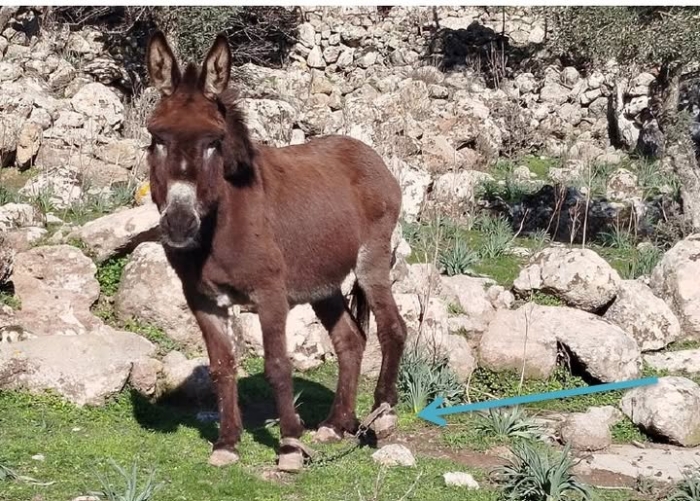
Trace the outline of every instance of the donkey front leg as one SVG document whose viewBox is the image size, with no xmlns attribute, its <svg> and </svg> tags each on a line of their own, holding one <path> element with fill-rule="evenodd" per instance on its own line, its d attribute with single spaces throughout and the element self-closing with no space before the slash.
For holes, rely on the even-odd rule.
<svg viewBox="0 0 700 501">
<path fill-rule="evenodd" d="M 233 343 L 228 332 L 228 311 L 205 298 L 190 296 L 188 299 L 195 317 L 203 334 L 210 361 L 210 375 L 215 387 L 218 405 L 220 425 L 219 437 L 214 446 L 209 462 L 213 466 L 223 466 L 237 462 L 239 458 L 237 451 L 237 446 L 241 436 L 242 422 L 238 402 L 238 396 L 236 364 Z"/>
<path fill-rule="evenodd" d="M 265 294 L 258 303 L 259 318 L 262 331 L 264 354 L 265 360 L 264 365 L 265 377 L 272 388 L 280 421 L 281 443 L 278 464 L 278 469 L 286 471 L 299 471 L 303 465 L 302 443 L 298 440 L 304 432 L 303 426 L 294 406 L 293 397 L 292 365 L 287 353 L 286 338 L 286 323 L 289 309 L 289 305 L 284 293 Z"/>
</svg>

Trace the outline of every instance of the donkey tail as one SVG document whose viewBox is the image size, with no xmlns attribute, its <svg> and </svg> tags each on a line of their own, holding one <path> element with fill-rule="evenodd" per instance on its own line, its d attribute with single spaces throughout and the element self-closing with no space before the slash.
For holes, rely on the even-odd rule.
<svg viewBox="0 0 700 501">
<path fill-rule="evenodd" d="M 351 313 L 358 325 L 364 335 L 367 336 L 369 332 L 370 310 L 366 295 L 364 291 L 357 280 L 355 280 L 351 293 L 352 297 L 350 307 Z"/>
</svg>

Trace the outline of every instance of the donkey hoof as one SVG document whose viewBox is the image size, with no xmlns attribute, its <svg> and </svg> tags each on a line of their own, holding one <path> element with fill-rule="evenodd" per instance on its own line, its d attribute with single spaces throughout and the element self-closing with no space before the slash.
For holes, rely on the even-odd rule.
<svg viewBox="0 0 700 501">
<path fill-rule="evenodd" d="M 325 426 L 321 426 L 313 435 L 313 441 L 320 443 L 327 443 L 338 442 L 342 440 L 342 438 L 333 428 Z"/>
<path fill-rule="evenodd" d="M 376 436 L 379 440 L 387 437 L 397 428 L 398 420 L 398 416 L 392 411 L 391 411 L 382 415 L 375 420 L 372 426 Z"/>
<path fill-rule="evenodd" d="M 235 463 L 239 461 L 239 456 L 235 452 L 224 449 L 218 449 L 213 451 L 209 458 L 209 464 L 213 466 L 220 467 L 226 466 Z"/>
<path fill-rule="evenodd" d="M 278 460 L 278 469 L 281 471 L 292 473 L 301 471 L 303 469 L 304 459 L 302 451 L 292 451 L 290 452 L 280 453 Z"/>
</svg>

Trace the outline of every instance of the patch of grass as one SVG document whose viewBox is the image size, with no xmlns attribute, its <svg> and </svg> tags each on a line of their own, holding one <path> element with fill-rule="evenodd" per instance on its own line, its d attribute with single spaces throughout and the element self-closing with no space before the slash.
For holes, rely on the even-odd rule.
<svg viewBox="0 0 700 501">
<path fill-rule="evenodd" d="M 700 349 L 700 341 L 696 340 L 685 340 L 681 341 L 676 341 L 671 343 L 666 347 L 664 351 L 674 351 L 691 350 Z"/>
<path fill-rule="evenodd" d="M 0 184 L 0 206 L 10 203 L 19 202 L 20 198 L 17 192 L 9 187 Z"/>
<path fill-rule="evenodd" d="M 532 394 L 543 393 L 589 386 L 581 377 L 574 375 L 562 365 L 558 365 L 550 377 L 545 380 L 525 379 L 520 389 L 520 375 L 512 371 L 494 372 L 480 367 L 475 370 L 469 383 L 469 398 L 474 402 Z M 587 408 L 592 406 L 617 405 L 623 394 L 621 391 L 612 391 L 578 396 L 559 400 L 552 400 L 528 404 L 528 408 L 547 410 L 575 412 L 584 412 Z"/>
<path fill-rule="evenodd" d="M 547 179 L 550 169 L 556 166 L 560 163 L 560 160 L 556 158 L 542 157 L 533 155 L 529 155 L 522 158 L 521 162 L 528 167 L 530 171 L 540 179 Z"/>
<path fill-rule="evenodd" d="M 121 280 L 124 269 L 128 261 L 128 257 L 124 256 L 121 257 L 111 258 L 97 266 L 97 270 L 96 277 L 100 285 L 101 293 L 109 297 L 113 296 L 117 293 Z"/>
<path fill-rule="evenodd" d="M 80 225 L 106 215 L 122 207 L 129 207 L 134 203 L 137 184 L 129 182 L 116 184 L 107 192 L 87 193 L 80 199 L 74 202 L 59 215 L 65 222 Z"/>
<path fill-rule="evenodd" d="M 641 245 L 629 245 L 621 236 L 617 246 L 592 246 L 592 248 L 612 266 L 620 274 L 623 279 L 635 279 L 644 275 L 649 276 L 652 272 L 654 268 L 663 257 L 663 250 L 649 243 Z"/>
<path fill-rule="evenodd" d="M 561 306 L 566 305 L 564 301 L 552 294 L 542 291 L 533 291 L 533 292 L 527 296 L 527 300 L 543 306 Z"/>
<path fill-rule="evenodd" d="M 636 163 L 637 184 L 641 187 L 644 200 L 650 200 L 662 194 L 666 194 L 675 200 L 679 199 L 681 182 L 674 172 L 662 170 L 658 161 L 651 161 L 641 158 Z"/>
<path fill-rule="evenodd" d="M 178 343 L 167 336 L 163 330 L 153 325 L 141 321 L 137 319 L 130 319 L 123 323 L 122 328 L 126 330 L 143 336 L 157 346 L 158 350 L 158 354 L 162 356 L 174 350 L 187 351 Z"/>
<path fill-rule="evenodd" d="M 571 456 L 568 444 L 562 452 L 555 452 L 548 448 L 541 446 L 537 446 L 528 441 L 521 441 L 513 444 L 511 451 L 515 456 L 508 464 L 496 469 L 496 473 L 504 488 L 505 499 L 521 501 L 553 501 L 586 500 L 591 499 L 592 493 L 589 487 L 582 483 L 573 475 L 572 470 L 575 463 Z"/>
<path fill-rule="evenodd" d="M 449 315 L 458 316 L 456 315 L 461 315 L 465 314 L 465 311 L 461 304 L 453 302 L 449 302 L 447 306 L 447 310 Z"/>
<path fill-rule="evenodd" d="M 21 302 L 20 298 L 8 292 L 4 291 L 0 291 L 0 305 L 10 306 L 9 307 L 15 310 L 21 310 Z"/>
<path fill-rule="evenodd" d="M 611 432 L 614 443 L 625 443 L 638 442 L 643 443 L 649 441 L 648 436 L 643 433 L 629 418 L 625 417 L 611 427 Z"/>
</svg>

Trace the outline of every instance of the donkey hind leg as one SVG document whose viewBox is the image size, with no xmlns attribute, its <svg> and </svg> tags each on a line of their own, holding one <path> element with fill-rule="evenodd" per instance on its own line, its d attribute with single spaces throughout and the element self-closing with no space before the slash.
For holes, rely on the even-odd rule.
<svg viewBox="0 0 700 501">
<path fill-rule="evenodd" d="M 372 426 L 378 439 L 384 438 L 392 432 L 397 422 L 397 417 L 393 409 L 398 402 L 397 384 L 399 368 L 407 337 L 407 327 L 400 313 L 391 289 L 391 257 L 390 232 L 380 238 L 375 238 L 362 247 L 356 270 L 359 285 L 365 294 L 370 309 L 374 315 L 377 327 L 377 334 L 382 354 L 382 362 L 375 390 L 373 410 L 384 404 L 388 404 L 392 410 L 378 418 Z"/>
<path fill-rule="evenodd" d="M 209 460 L 209 464 L 216 466 L 225 466 L 238 461 L 237 445 L 240 439 L 242 423 L 238 401 L 238 394 L 235 359 L 233 345 L 228 333 L 228 311 L 199 298 L 189 296 L 189 300 L 195 317 L 202 332 L 210 361 L 210 370 L 217 397 L 220 420 L 220 432 Z"/>
<path fill-rule="evenodd" d="M 330 335 L 339 365 L 339 376 L 334 400 L 329 415 L 319 426 L 314 438 L 318 442 L 336 441 L 342 439 L 344 432 L 355 433 L 359 425 L 355 412 L 355 408 L 360 366 L 366 343 L 366 335 L 359 327 L 348 311 L 345 299 L 341 291 L 337 290 L 329 297 L 313 303 L 312 306 L 317 316 Z"/>
<path fill-rule="evenodd" d="M 303 465 L 303 454 L 304 446 L 299 440 L 304 430 L 300 419 L 294 407 L 293 396 L 292 364 L 288 357 L 286 342 L 286 323 L 289 307 L 286 297 L 283 293 L 269 293 L 260 299 L 259 316 L 262 331 L 264 354 L 264 368 L 265 376 L 273 391 L 280 422 L 280 430 L 281 438 L 278 462 L 278 469 L 285 471 L 299 471 Z"/>
</svg>

